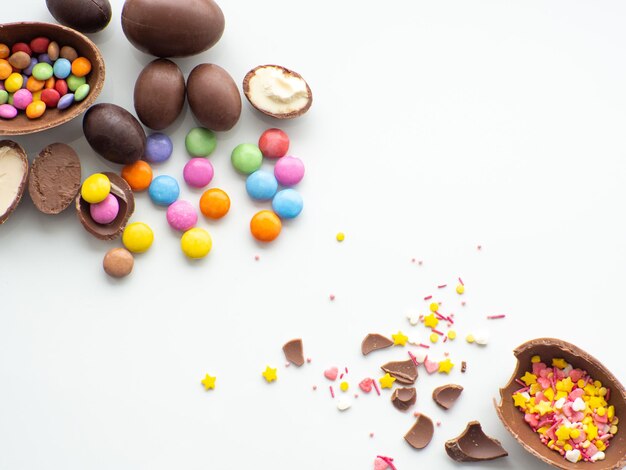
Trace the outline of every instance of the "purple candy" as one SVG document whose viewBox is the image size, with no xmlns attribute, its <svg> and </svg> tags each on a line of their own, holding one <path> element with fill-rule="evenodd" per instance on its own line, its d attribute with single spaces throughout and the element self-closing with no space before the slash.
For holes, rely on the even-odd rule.
<svg viewBox="0 0 626 470">
<path fill-rule="evenodd" d="M 168 223 L 173 229 L 181 231 L 186 231 L 192 228 L 197 224 L 198 216 L 194 207 L 190 202 L 183 200 L 178 200 L 170 205 L 167 210 L 166 216 Z"/>
<path fill-rule="evenodd" d="M 144 155 L 145 160 L 152 163 L 161 163 L 169 159 L 173 151 L 173 145 L 171 139 L 166 135 L 162 133 L 153 133 L 147 137 L 145 154 Z"/>
<path fill-rule="evenodd" d="M 298 183 L 303 179 L 305 170 L 304 166 L 301 160 L 292 156 L 286 156 L 279 159 L 276 164 L 274 170 L 275 177 L 282 186 L 292 186 Z"/>
<path fill-rule="evenodd" d="M 27 87 L 27 81 L 29 77 L 27 75 L 23 74 L 22 75 L 23 79 L 23 83 L 21 89 L 26 89 Z"/>
<path fill-rule="evenodd" d="M 16 117 L 18 113 L 17 109 L 13 106 L 9 104 L 2 104 L 4 105 L 0 105 L 0 118 L 5 119 L 12 119 Z"/>
<path fill-rule="evenodd" d="M 26 89 L 20 89 L 15 92 L 13 96 L 13 106 L 20 110 L 25 110 L 30 103 L 32 103 L 33 99 L 32 93 Z"/>
<path fill-rule="evenodd" d="M 100 203 L 90 205 L 90 213 L 92 218 L 96 223 L 104 225 L 108 224 L 114 221 L 119 212 L 119 200 L 112 194 L 108 194 L 106 198 Z"/>
<path fill-rule="evenodd" d="M 52 61 L 47 53 L 45 53 L 38 56 L 38 60 L 40 63 L 45 62 L 51 65 L 53 65 L 53 61 Z"/>
<path fill-rule="evenodd" d="M 5 90 L 4 81 L 0 81 L 0 90 Z"/>
<path fill-rule="evenodd" d="M 60 98 L 57 107 L 59 110 L 63 110 L 68 108 L 73 104 L 74 100 L 74 94 L 70 93 L 68 93 Z"/>
<path fill-rule="evenodd" d="M 32 71 L 34 67 L 38 62 L 37 59 L 33 58 L 31 58 L 31 61 L 29 66 L 23 70 L 23 73 L 28 76 L 32 75 Z"/>
<path fill-rule="evenodd" d="M 184 179 L 188 185 L 197 188 L 201 188 L 207 186 L 213 178 L 214 174 L 214 170 L 210 161 L 206 158 L 198 157 L 190 160 L 185 166 L 183 172 Z"/>
</svg>

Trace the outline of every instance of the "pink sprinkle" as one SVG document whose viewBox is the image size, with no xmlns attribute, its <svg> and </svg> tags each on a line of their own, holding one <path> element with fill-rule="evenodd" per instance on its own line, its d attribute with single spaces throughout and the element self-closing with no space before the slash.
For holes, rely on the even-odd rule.
<svg viewBox="0 0 626 470">
<path fill-rule="evenodd" d="M 438 287 L 439 289 L 444 288 L 448 285 L 446 284 L 442 284 L 444 285 L 438 285 Z"/>
<path fill-rule="evenodd" d="M 371 439 L 372 438 L 374 437 L 374 433 L 372 432 L 371 431 L 369 435 Z"/>
<path fill-rule="evenodd" d="M 461 278 L 459 276 L 458 280 L 461 285 L 465 285 L 464 284 Z"/>
<path fill-rule="evenodd" d="M 335 397 L 334 391 L 332 386 L 329 386 L 330 392 L 332 398 L 336 398 Z"/>
<path fill-rule="evenodd" d="M 344 374 L 343 373 L 339 375 L 341 376 L 339 378 L 340 380 L 343 379 Z"/>
<path fill-rule="evenodd" d="M 426 301 L 432 299 L 432 295 L 431 295 L 424 297 L 425 302 Z"/>
<path fill-rule="evenodd" d="M 520 380 L 516 378 L 515 381 L 516 382 L 524 387 L 526 387 L 526 384 Z"/>
<path fill-rule="evenodd" d="M 315 385 L 312 387 L 313 391 L 316 391 L 317 390 L 317 386 Z"/>
<path fill-rule="evenodd" d="M 443 336 L 443 333 L 440 331 L 433 328 L 432 331 L 433 332 L 441 336 Z"/>
<path fill-rule="evenodd" d="M 611 390 L 612 389 L 607 387 L 607 391 L 606 393 L 605 400 L 608 402 L 610 398 Z"/>
<path fill-rule="evenodd" d="M 291 363 L 287 362 L 285 363 L 285 367 L 289 367 L 291 365 L 289 364 Z"/>
<path fill-rule="evenodd" d="M 436 422 L 436 426 L 440 426 L 442 424 L 440 423 L 442 422 L 438 421 Z"/>
<path fill-rule="evenodd" d="M 359 395 L 358 394 L 354 394 L 354 398 L 357 399 L 358 399 Z"/>
<path fill-rule="evenodd" d="M 382 460 L 386 463 L 388 464 L 391 469 L 392 470 L 397 470 L 397 469 L 392 462 L 393 462 L 393 459 L 388 457 L 380 456 L 378 456 L 376 457 Z"/>
<path fill-rule="evenodd" d="M 439 319 L 442 320 L 447 320 L 447 317 L 446 317 L 442 315 L 438 312 L 434 312 L 435 316 Z"/>
<path fill-rule="evenodd" d="M 345 367 L 345 373 L 348 374 L 349 372 L 347 367 Z"/>
<path fill-rule="evenodd" d="M 415 257 L 414 259 L 413 257 L 411 260 L 412 263 L 415 263 L 416 261 Z"/>
<path fill-rule="evenodd" d="M 422 266 L 423 262 L 421 259 L 419 262 L 418 260 L 418 265 L 421 266 Z"/>
<path fill-rule="evenodd" d="M 306 359 L 307 363 L 311 363 L 312 361 L 312 359 L 310 358 L 308 358 Z"/>
<path fill-rule="evenodd" d="M 487 319 L 501 319 L 506 317 L 506 315 L 502 314 L 498 315 L 493 315 L 487 316 Z"/>
<path fill-rule="evenodd" d="M 477 248 L 477 250 L 481 250 L 482 249 L 482 245 L 478 245 Z"/>
<path fill-rule="evenodd" d="M 461 303 L 462 306 L 465 306 L 466 304 L 465 300 L 464 302 L 463 300 Z"/>
<path fill-rule="evenodd" d="M 412 360 L 416 367 L 417 365 L 418 367 L 418 362 L 415 356 L 409 351 L 408 350 L 408 354 Z"/>
<path fill-rule="evenodd" d="M 444 352 L 444 357 L 449 357 L 449 352 Z"/>
<path fill-rule="evenodd" d="M 420 347 L 429 349 L 431 347 L 428 345 L 423 343 L 419 343 L 418 346 Z"/>
<path fill-rule="evenodd" d="M 447 342 L 448 338 L 446 335 L 443 340 L 444 343 Z"/>
<path fill-rule="evenodd" d="M 333 294 L 332 293 L 329 297 L 331 301 L 334 301 L 335 299 L 335 295 Z"/>
<path fill-rule="evenodd" d="M 260 257 L 257 255 L 254 257 L 255 261 L 259 261 Z"/>
<path fill-rule="evenodd" d="M 372 383 L 376 391 L 378 396 L 380 396 L 380 393 L 381 395 L 377 382 L 376 384 L 376 380 L 375 381 L 374 379 Z"/>
<path fill-rule="evenodd" d="M 514 394 L 519 393 L 523 393 L 528 391 L 529 389 L 529 387 L 525 386 L 527 387 L 524 387 L 520 389 L 515 392 L 514 393 Z M 540 425 L 539 427 L 541 427 Z"/>
</svg>

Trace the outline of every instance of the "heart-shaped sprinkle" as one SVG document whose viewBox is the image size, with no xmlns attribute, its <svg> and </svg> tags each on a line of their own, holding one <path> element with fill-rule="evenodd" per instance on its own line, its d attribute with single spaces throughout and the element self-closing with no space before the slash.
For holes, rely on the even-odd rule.
<svg viewBox="0 0 626 470">
<path fill-rule="evenodd" d="M 572 409 L 575 411 L 581 411 L 585 410 L 586 406 L 586 404 L 583 399 L 579 397 L 575 399 L 572 405 Z"/>
<path fill-rule="evenodd" d="M 566 459 L 571 462 L 574 463 L 578 462 L 580 460 L 581 454 L 580 450 L 576 449 L 572 450 L 570 450 L 566 451 L 565 456 Z"/>
<path fill-rule="evenodd" d="M 429 359 L 425 359 L 424 364 L 426 371 L 430 374 L 432 374 L 438 371 L 439 367 L 439 363 L 434 361 L 430 361 Z"/>
<path fill-rule="evenodd" d="M 336 367 L 332 367 L 324 371 L 324 376 L 329 380 L 334 381 L 337 379 L 338 373 L 338 368 Z"/>
<path fill-rule="evenodd" d="M 360 389 L 364 392 L 366 393 L 370 393 L 372 389 L 373 384 L 373 380 L 370 378 L 364 378 L 359 384 Z"/>
</svg>

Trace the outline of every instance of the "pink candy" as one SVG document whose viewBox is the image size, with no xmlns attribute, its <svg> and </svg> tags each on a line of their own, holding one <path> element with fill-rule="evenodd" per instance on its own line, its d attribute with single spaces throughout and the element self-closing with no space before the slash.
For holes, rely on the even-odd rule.
<svg viewBox="0 0 626 470">
<path fill-rule="evenodd" d="M 17 109 L 21 110 L 25 110 L 28 106 L 33 100 L 32 94 L 29 90 L 25 89 L 19 89 L 14 93 L 13 98 L 13 106 Z"/>
<path fill-rule="evenodd" d="M 17 109 L 13 106 L 8 104 L 2 104 L 4 105 L 0 105 L 0 118 L 7 119 L 12 119 L 16 117 L 18 113 Z"/>
<path fill-rule="evenodd" d="M 305 171 L 304 166 L 301 160 L 292 156 L 285 156 L 278 160 L 275 166 L 274 173 L 277 180 L 282 186 L 293 186 L 299 183 L 303 179 Z"/>
<path fill-rule="evenodd" d="M 168 207 L 166 216 L 168 223 L 173 229 L 181 231 L 186 231 L 192 228 L 196 225 L 198 218 L 197 212 L 194 207 L 190 202 L 182 200 L 178 200 Z"/>
<path fill-rule="evenodd" d="M 336 367 L 332 367 L 324 371 L 324 375 L 327 379 L 332 381 L 336 380 L 336 379 L 338 375 L 338 368 Z"/>
<path fill-rule="evenodd" d="M 92 218 L 96 223 L 104 225 L 108 224 L 114 221 L 119 212 L 119 202 L 113 194 L 109 194 L 102 202 L 90 205 L 90 213 Z"/>
<path fill-rule="evenodd" d="M 184 179 L 188 185 L 197 188 L 202 188 L 208 185 L 214 177 L 214 170 L 210 161 L 205 158 L 193 158 L 184 166 L 183 175 Z"/>
</svg>

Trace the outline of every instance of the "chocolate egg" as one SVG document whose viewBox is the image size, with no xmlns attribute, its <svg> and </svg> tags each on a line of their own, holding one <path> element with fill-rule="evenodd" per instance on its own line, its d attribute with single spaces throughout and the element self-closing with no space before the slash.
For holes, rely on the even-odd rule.
<svg viewBox="0 0 626 470">
<path fill-rule="evenodd" d="M 26 153 L 20 145 L 13 141 L 8 140 L 4 140 L 0 142 L 0 224 L 3 224 L 17 207 L 22 197 L 27 182 L 29 165 Z"/>
<path fill-rule="evenodd" d="M 83 120 L 83 131 L 87 141 L 96 152 L 111 162 L 126 165 L 138 161 L 144 154 L 146 142 L 146 135 L 141 125 L 134 116 L 123 108 L 113 104 L 102 103 L 93 106 L 86 113 Z"/>
<path fill-rule="evenodd" d="M 224 18 L 221 8 L 212 0 L 126 0 L 122 12 L 122 29 L 128 40 L 139 50 L 160 57 L 183 57 L 197 54 L 207 50 L 218 42 L 224 31 Z"/>
<path fill-rule="evenodd" d="M 242 103 L 240 94 L 237 86 L 230 75 L 222 68 L 214 64 L 200 64 L 193 69 L 188 78 L 187 85 L 187 96 L 190 107 L 197 120 L 206 128 L 216 131 L 224 131 L 232 129 L 238 121 L 241 113 Z"/>
<path fill-rule="evenodd" d="M 111 6 L 109 0 L 46 0 L 46 4 L 53 17 L 60 23 L 84 33 L 92 33 L 97 32 L 105 28 L 110 22 L 112 15 Z"/>
<path fill-rule="evenodd" d="M 178 66 L 172 61 L 165 59 L 157 59 L 146 66 L 137 79 L 134 90 L 134 107 L 139 120 L 148 127 L 155 130 L 161 130 L 171 125 L 180 114 L 184 106 L 186 85 L 183 74 Z"/>
<path fill-rule="evenodd" d="M 31 168 L 28 187 L 30 196 L 37 209 L 46 214 L 58 214 L 67 208 L 73 201 L 81 185 L 81 164 L 78 156 L 72 147 L 62 143 L 54 143 L 43 149 L 33 163 Z"/>
</svg>

